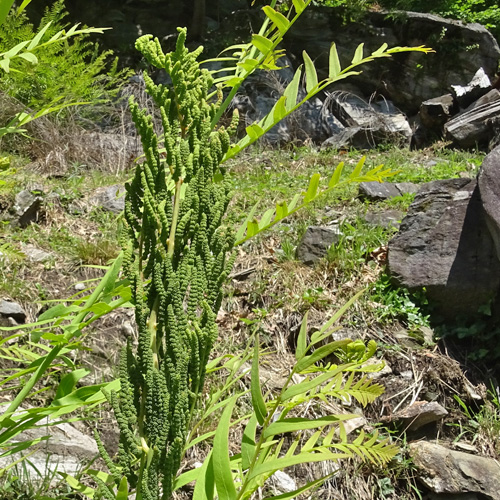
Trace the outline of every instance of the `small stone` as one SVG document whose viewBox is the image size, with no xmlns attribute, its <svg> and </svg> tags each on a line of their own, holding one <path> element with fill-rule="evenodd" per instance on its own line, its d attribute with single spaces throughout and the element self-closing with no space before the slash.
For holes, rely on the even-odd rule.
<svg viewBox="0 0 500 500">
<path fill-rule="evenodd" d="M 26 319 L 26 313 L 23 309 L 18 303 L 4 300 L 0 300 L 0 316 L 6 318 L 10 318 L 14 319 L 18 323 L 24 323 Z"/>
<path fill-rule="evenodd" d="M 320 226 L 310 226 L 307 230 L 297 248 L 296 253 L 298 259 L 308 265 L 312 265 L 325 256 L 326 256 L 328 249 L 334 244 L 338 243 L 340 236 L 340 231 L 338 227 Z"/>
<path fill-rule="evenodd" d="M 417 401 L 393 416 L 393 420 L 401 421 L 405 424 L 407 424 L 407 430 L 414 431 L 430 423 L 438 421 L 448 414 L 447 410 L 438 403 L 437 402 Z"/>
<path fill-rule="evenodd" d="M 121 185 L 117 184 L 103 188 L 99 188 L 90 199 L 91 204 L 107 211 L 118 214 L 124 210 L 125 204 L 125 188 Z"/>
<path fill-rule="evenodd" d="M 79 282 L 81 283 L 77 283 L 74 285 L 74 289 L 77 291 L 82 291 L 86 289 L 86 287 L 85 283 Z"/>
<path fill-rule="evenodd" d="M 385 200 L 396 197 L 401 195 L 395 184 L 391 183 L 383 182 L 371 181 L 373 182 L 363 182 L 359 184 L 359 191 L 358 195 L 360 199 L 365 200 L 374 201 L 378 201 Z"/>
<path fill-rule="evenodd" d="M 29 261 L 33 263 L 42 263 L 47 261 L 53 258 L 53 254 L 49 253 L 37 248 L 30 244 L 28 245 L 24 245 L 22 248 L 23 253 L 24 253 Z"/>
<path fill-rule="evenodd" d="M 38 222 L 41 208 L 42 197 L 34 194 L 27 190 L 23 190 L 16 195 L 15 200 L 14 211 L 17 217 L 17 224 L 23 228 L 34 222 Z"/>
<path fill-rule="evenodd" d="M 387 210 L 382 212 L 372 213 L 368 213 L 364 216 L 364 220 L 371 225 L 381 227 L 388 228 L 392 227 L 395 228 L 399 228 L 401 220 L 405 217 L 405 212 L 397 210 Z"/>
<path fill-rule="evenodd" d="M 289 475 L 282 471 L 278 470 L 272 476 L 275 487 L 279 492 L 288 493 L 295 491 L 297 488 L 295 481 Z"/>
</svg>

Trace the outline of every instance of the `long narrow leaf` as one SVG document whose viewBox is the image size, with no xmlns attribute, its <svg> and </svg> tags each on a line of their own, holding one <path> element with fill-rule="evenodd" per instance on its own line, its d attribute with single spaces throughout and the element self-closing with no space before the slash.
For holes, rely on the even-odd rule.
<svg viewBox="0 0 500 500">
<path fill-rule="evenodd" d="M 230 463 L 229 452 L 228 431 L 230 427 L 230 422 L 233 409 L 237 399 L 236 395 L 226 407 L 222 415 L 218 425 L 214 440 L 213 453 L 213 466 L 215 482 L 218 494 L 220 500 L 236 500 L 237 495 L 233 480 Z"/>
</svg>

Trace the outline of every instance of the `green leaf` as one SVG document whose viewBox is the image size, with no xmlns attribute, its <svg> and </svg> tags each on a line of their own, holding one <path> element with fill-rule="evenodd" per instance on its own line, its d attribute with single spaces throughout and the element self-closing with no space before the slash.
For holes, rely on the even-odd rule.
<svg viewBox="0 0 500 500">
<path fill-rule="evenodd" d="M 269 6 L 264 6 L 262 10 L 264 11 L 266 15 L 273 23 L 277 27 L 279 31 L 282 36 L 286 33 L 290 25 L 290 21 L 284 16 Z"/>
<path fill-rule="evenodd" d="M 352 60 L 352 64 L 355 65 L 359 64 L 363 59 L 363 53 L 364 43 L 360 43 L 357 48 L 355 52 L 354 56 Z"/>
<path fill-rule="evenodd" d="M 234 406 L 237 400 L 237 396 L 234 396 L 226 407 L 218 424 L 214 440 L 213 451 L 213 467 L 215 482 L 218 494 L 219 500 L 236 500 L 237 494 L 232 475 L 230 463 L 228 433 L 230 426 L 231 417 Z"/>
<path fill-rule="evenodd" d="M 0 3 L 0 26 L 4 22 L 7 17 L 12 6 L 15 0 L 1 0 Z"/>
<path fill-rule="evenodd" d="M 257 220 L 253 219 L 252 221 L 248 221 L 247 224 L 247 238 L 250 238 L 259 233 L 259 225 Z"/>
<path fill-rule="evenodd" d="M 259 375 L 259 354 L 260 350 L 258 333 L 255 338 L 254 353 L 252 361 L 251 380 L 251 390 L 252 404 L 255 414 L 260 425 L 263 425 L 267 415 L 267 408 L 261 391 Z"/>
<path fill-rule="evenodd" d="M 339 415 L 329 415 L 320 417 L 316 419 L 310 419 L 299 417 L 285 419 L 274 422 L 265 429 L 263 434 L 265 439 L 275 435 L 312 429 L 323 427 L 346 420 L 356 418 L 360 415 L 352 414 L 343 414 Z"/>
<path fill-rule="evenodd" d="M 245 220 L 241 225 L 236 233 L 235 238 L 237 242 L 241 240 L 244 236 L 247 229 L 247 225 L 250 220 L 254 218 L 256 210 L 258 206 L 258 201 L 252 208 Z"/>
<path fill-rule="evenodd" d="M 246 128 L 246 132 L 250 138 L 250 139 L 254 141 L 261 137 L 263 134 L 264 136 L 264 130 L 256 123 L 254 123 L 247 127 Z"/>
<path fill-rule="evenodd" d="M 261 35 L 257 34 L 252 34 L 252 40 L 251 42 L 261 53 L 265 55 L 272 51 L 273 47 L 273 42 L 267 38 Z"/>
<path fill-rule="evenodd" d="M 242 461 L 242 469 L 245 470 L 249 468 L 253 459 L 256 445 L 255 441 L 255 437 L 257 425 L 257 417 L 256 413 L 253 413 L 250 419 L 245 428 L 242 439 L 241 451 Z"/>
<path fill-rule="evenodd" d="M 64 479 L 69 486 L 75 491 L 93 500 L 95 493 L 96 495 L 96 490 L 90 487 L 85 485 L 72 476 L 64 472 L 58 471 L 58 472 Z"/>
<path fill-rule="evenodd" d="M 37 58 L 33 53 L 29 52 L 23 52 L 18 56 L 24 59 L 33 64 L 37 64 L 38 63 L 38 59 Z"/>
<path fill-rule="evenodd" d="M 306 369 L 310 366 L 321 360 L 330 354 L 339 349 L 346 347 L 351 341 L 350 339 L 345 339 L 330 343 L 317 349 L 310 355 L 303 358 L 296 364 L 295 369 L 296 372 L 299 373 Z"/>
<path fill-rule="evenodd" d="M 268 209 L 263 215 L 259 223 L 259 229 L 261 230 L 267 227 L 271 222 L 273 216 L 275 212 L 274 209 Z"/>
<path fill-rule="evenodd" d="M 198 473 L 192 498 L 198 500 L 213 500 L 214 498 L 215 477 L 213 467 L 213 460 L 212 451 L 210 451 L 201 468 L 197 471 Z M 176 485 L 176 489 L 181 486 Z"/>
<path fill-rule="evenodd" d="M 122 478 L 119 485 L 116 497 L 116 500 L 128 500 L 129 492 L 128 483 L 126 477 L 122 477 Z"/>
<path fill-rule="evenodd" d="M 299 333 L 297 340 L 297 345 L 295 353 L 295 357 L 297 361 L 303 358 L 306 352 L 307 344 L 307 326 L 308 310 L 304 316 L 301 325 Z"/>
<path fill-rule="evenodd" d="M 306 6 L 303 0 L 292 0 L 297 14 L 301 14 L 302 12 L 306 7 Z"/>
<path fill-rule="evenodd" d="M 303 381 L 288 388 L 282 395 L 282 400 L 287 401 L 300 394 L 306 395 L 310 391 L 316 387 L 326 382 L 333 377 L 333 373 L 328 371 L 310 380 L 307 378 Z"/>
<path fill-rule="evenodd" d="M 288 85 L 285 90 L 283 94 L 286 100 L 285 101 L 286 110 L 289 112 L 295 107 L 297 103 L 297 99 L 301 76 L 302 76 L 302 71 L 300 66 L 296 71 L 292 81 Z"/>
<path fill-rule="evenodd" d="M 45 33 L 53 22 L 50 21 L 41 28 L 33 39 L 32 39 L 27 48 L 28 52 L 32 50 L 39 45 L 40 42 Z"/>
<path fill-rule="evenodd" d="M 366 158 L 364 155 L 357 164 L 354 170 L 349 177 L 349 179 L 355 180 L 354 179 L 358 178 L 361 172 L 363 167 L 366 160 Z"/>
<path fill-rule="evenodd" d="M 338 54 L 335 43 L 332 43 L 330 48 L 329 57 L 329 78 L 332 79 L 336 78 L 341 72 L 341 66 Z"/>
<path fill-rule="evenodd" d="M 382 56 L 385 52 L 388 46 L 387 42 L 386 44 L 385 42 L 381 47 L 372 53 L 372 56 L 377 57 L 378 57 Z"/>
<path fill-rule="evenodd" d="M 311 176 L 307 192 L 305 194 L 304 199 L 304 203 L 307 203 L 313 200 L 317 195 L 320 179 L 320 173 L 316 173 Z"/>
<path fill-rule="evenodd" d="M 273 121 L 275 124 L 282 120 L 282 119 L 286 117 L 287 113 L 286 104 L 286 98 L 283 94 L 279 99 L 273 107 Z"/>
<path fill-rule="evenodd" d="M 348 458 L 352 457 L 352 453 L 348 452 L 340 453 L 334 453 L 323 451 L 324 452 L 310 453 L 311 452 L 297 454 L 291 457 L 280 458 L 264 462 L 264 463 L 255 467 L 249 477 L 251 479 L 258 477 L 266 473 L 284 469 L 285 468 L 304 463 L 308 463 L 328 461 L 336 461 L 343 458 Z"/>
<path fill-rule="evenodd" d="M 297 193 L 292 199 L 288 207 L 288 213 L 291 213 L 294 209 L 297 203 L 301 197 L 301 193 Z"/>
<path fill-rule="evenodd" d="M 303 51 L 303 57 L 305 66 L 306 80 L 306 90 L 308 94 L 316 88 L 318 84 L 318 79 L 316 70 L 313 62 L 310 58 L 306 51 Z"/>
<path fill-rule="evenodd" d="M 54 399 L 59 399 L 71 393 L 74 389 L 78 381 L 90 373 L 90 371 L 83 369 L 79 369 L 71 372 L 67 374 L 62 378 L 60 382 Z"/>
<path fill-rule="evenodd" d="M 344 162 L 340 162 L 336 168 L 329 182 L 328 187 L 331 188 L 335 187 L 339 182 L 340 180 L 344 165 Z"/>
<path fill-rule="evenodd" d="M 276 216 L 275 220 L 278 221 L 284 218 L 288 215 L 288 208 L 287 204 L 285 200 L 284 200 L 276 204 Z"/>
</svg>

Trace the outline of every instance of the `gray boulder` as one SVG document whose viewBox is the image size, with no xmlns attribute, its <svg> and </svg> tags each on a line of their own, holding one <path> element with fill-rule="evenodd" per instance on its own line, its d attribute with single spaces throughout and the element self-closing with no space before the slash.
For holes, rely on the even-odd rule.
<svg viewBox="0 0 500 500">
<path fill-rule="evenodd" d="M 435 493 L 452 495 L 469 494 L 477 494 L 479 498 L 487 500 L 496 500 L 500 498 L 499 492 L 500 478 L 500 468 L 497 461 L 491 458 L 483 457 L 457 451 L 451 450 L 441 445 L 424 441 L 410 443 L 410 455 L 417 470 L 417 476 L 419 480 Z M 445 498 L 466 498 L 461 496 L 444 497 Z"/>
<path fill-rule="evenodd" d="M 489 153 L 483 162 L 478 178 L 478 183 L 481 201 L 485 214 L 486 222 L 495 245 L 497 257 L 500 261 L 500 146 Z"/>
<path fill-rule="evenodd" d="M 427 289 L 427 296 L 437 312 L 447 319 L 452 320 L 461 315 L 474 315 L 482 305 L 486 304 L 496 296 L 500 283 L 500 266 L 493 240 L 487 225 L 476 180 L 462 179 L 435 181 L 423 185 L 409 209 L 406 217 L 401 224 L 399 233 L 390 241 L 388 249 L 388 268 L 393 282 L 397 286 L 413 290 Z"/>
<path fill-rule="evenodd" d="M 358 45 L 363 42 L 366 55 L 376 50 L 385 42 L 389 47 L 426 45 L 437 52 L 430 54 L 411 52 L 399 54 L 391 58 L 364 65 L 360 75 L 349 78 L 349 82 L 355 85 L 368 97 L 376 90 L 389 99 L 408 116 L 416 114 L 424 101 L 450 92 L 451 85 L 467 85 L 481 66 L 488 77 L 493 78 L 498 68 L 500 49 L 493 35 L 485 28 L 477 24 L 466 24 L 427 13 L 401 12 L 399 16 L 387 16 L 387 12 L 370 12 L 358 21 L 344 25 L 339 21 L 339 12 L 331 8 L 309 9 L 303 14 L 287 37 L 287 48 L 298 56 L 305 49 L 315 62 L 320 79 L 328 75 L 328 56 L 332 40 L 336 43 L 343 68 L 348 66 Z"/>
</svg>

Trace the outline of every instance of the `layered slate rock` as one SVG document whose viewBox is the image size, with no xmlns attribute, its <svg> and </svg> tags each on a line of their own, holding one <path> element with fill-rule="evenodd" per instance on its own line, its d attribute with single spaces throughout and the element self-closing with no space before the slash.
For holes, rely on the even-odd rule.
<svg viewBox="0 0 500 500">
<path fill-rule="evenodd" d="M 310 226 L 306 231 L 302 239 L 297 248 L 296 253 L 298 259 L 308 265 L 312 265 L 325 256 L 326 256 L 328 250 L 332 244 L 338 243 L 340 237 L 338 228 L 325 226 Z"/>
<path fill-rule="evenodd" d="M 495 244 L 497 256 L 500 260 L 500 146 L 497 146 L 484 160 L 478 178 L 478 182 L 481 200 L 485 214 L 487 224 Z"/>
<path fill-rule="evenodd" d="M 480 307 L 495 298 L 500 284 L 500 265 L 493 240 L 487 225 L 476 180 L 462 179 L 451 179 L 431 182 L 423 185 L 409 209 L 406 218 L 402 221 L 399 233 L 389 242 L 388 259 L 388 266 L 392 281 L 397 286 L 413 290 L 426 289 L 429 300 L 435 307 L 435 311 L 445 319 L 453 320 L 462 315 L 475 315 Z"/>
<path fill-rule="evenodd" d="M 472 455 L 467 453 L 451 450 L 438 444 L 421 441 L 410 444 L 410 455 L 417 470 L 417 478 L 434 493 L 454 495 L 465 494 L 478 494 L 480 499 L 499 500 L 500 468 L 496 460 L 490 458 Z M 447 496 L 443 498 L 464 498 L 456 496 L 451 497 Z"/>
<path fill-rule="evenodd" d="M 458 147 L 465 148 L 475 147 L 479 145 L 487 145 L 494 138 L 496 126 L 500 125 L 500 91 L 493 89 L 473 103 L 471 106 L 448 121 L 444 126 L 445 136 L 454 142 Z"/>
<path fill-rule="evenodd" d="M 420 187 L 416 184 L 407 182 L 394 183 L 372 181 L 368 182 L 363 182 L 359 184 L 359 190 L 358 195 L 361 200 L 380 201 L 400 196 L 407 193 L 416 193 Z"/>
<path fill-rule="evenodd" d="M 26 190 L 22 190 L 16 195 L 14 209 L 15 215 L 17 219 L 16 221 L 19 226 L 23 228 L 27 227 L 29 224 L 37 222 L 39 221 L 43 199 L 39 192 Z"/>
</svg>

